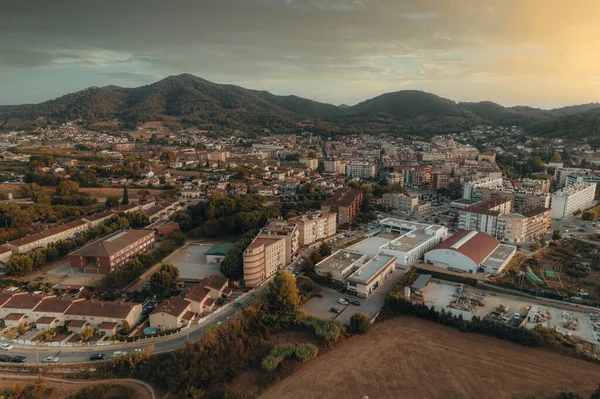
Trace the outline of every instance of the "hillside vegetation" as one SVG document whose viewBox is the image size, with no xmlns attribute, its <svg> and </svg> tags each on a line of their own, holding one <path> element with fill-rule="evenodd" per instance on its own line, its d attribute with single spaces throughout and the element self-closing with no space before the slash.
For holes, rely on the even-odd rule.
<svg viewBox="0 0 600 399">
<path fill-rule="evenodd" d="M 159 120 L 173 120 L 207 129 L 242 129 L 267 128 L 276 131 L 291 131 L 310 124 L 315 132 L 361 132 L 373 134 L 383 132 L 423 135 L 452 132 L 482 123 L 496 125 L 518 125 L 538 134 L 553 136 L 600 135 L 600 104 L 596 103 L 546 110 L 522 106 L 509 108 L 490 102 L 460 103 L 421 91 L 409 90 L 387 93 L 351 106 L 338 106 L 314 101 L 295 96 L 278 96 L 265 91 L 249 90 L 238 86 L 217 84 L 189 74 L 175 75 L 152 84 L 135 88 L 124 88 L 116 86 L 93 87 L 38 104 L 0 106 L 0 130 L 29 129 L 47 124 L 49 120 L 60 121 L 78 119 L 90 124 L 103 121 L 119 120 L 127 128 L 133 128 L 145 122 Z"/>
</svg>

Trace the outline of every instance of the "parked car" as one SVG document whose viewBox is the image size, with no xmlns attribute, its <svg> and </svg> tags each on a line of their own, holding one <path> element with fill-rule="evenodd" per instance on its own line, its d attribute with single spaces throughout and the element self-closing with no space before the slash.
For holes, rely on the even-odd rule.
<svg viewBox="0 0 600 399">
<path fill-rule="evenodd" d="M 0 349 L 3 350 L 9 350 L 13 349 L 13 346 L 11 344 L 5 343 L 4 344 L 0 344 Z"/>
<path fill-rule="evenodd" d="M 49 356 L 42 359 L 43 364 L 44 363 L 57 363 L 59 360 L 59 358 L 55 356 Z"/>
<path fill-rule="evenodd" d="M 105 354 L 92 354 L 89 359 L 91 360 L 89 361 L 104 360 L 105 358 Z"/>
<path fill-rule="evenodd" d="M 361 304 L 362 303 L 358 300 L 352 300 L 351 299 L 350 304 L 357 306 L 360 306 Z"/>
<path fill-rule="evenodd" d="M 520 317 L 520 313 L 515 313 L 513 317 L 516 319 L 519 319 Z"/>
<path fill-rule="evenodd" d="M 116 351 L 113 353 L 113 357 L 123 356 L 127 354 L 127 352 L 125 351 Z"/>
<path fill-rule="evenodd" d="M 2 354 L 1 356 L 0 354 L 0 362 L 9 362 L 11 361 L 11 357 L 7 355 Z"/>
<path fill-rule="evenodd" d="M 336 307 L 331 307 L 330 310 L 330 312 L 338 314 L 336 313 L 340 313 L 339 309 L 335 308 Z"/>
<path fill-rule="evenodd" d="M 315 294 L 314 296 L 319 298 L 323 298 L 323 294 L 321 293 L 315 293 Z"/>
<path fill-rule="evenodd" d="M 26 357 L 24 356 L 14 356 L 10 358 L 10 362 L 17 363 L 24 363 L 26 361 Z"/>
<path fill-rule="evenodd" d="M 237 307 L 241 306 L 241 303 L 237 302 L 236 301 L 233 305 L 233 307 Z"/>
<path fill-rule="evenodd" d="M 343 305 L 348 305 L 349 303 L 349 301 L 343 298 L 340 298 L 338 302 Z"/>
</svg>

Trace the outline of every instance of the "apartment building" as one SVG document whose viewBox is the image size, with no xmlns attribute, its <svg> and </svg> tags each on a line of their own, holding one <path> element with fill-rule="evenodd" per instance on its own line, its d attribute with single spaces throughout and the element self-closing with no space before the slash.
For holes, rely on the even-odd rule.
<svg viewBox="0 0 600 399">
<path fill-rule="evenodd" d="M 285 261 L 288 265 L 296 255 L 297 256 L 301 242 L 301 233 L 299 224 L 293 219 L 286 221 L 280 219 L 276 219 L 270 221 L 262 230 L 262 235 L 271 235 L 284 236 L 286 240 L 286 256 Z M 335 224 L 335 215 L 333 215 L 333 220 Z"/>
<path fill-rule="evenodd" d="M 512 210 L 512 204 L 509 199 L 501 198 L 493 198 L 468 207 L 458 211 L 458 224 L 459 230 L 475 230 L 484 232 L 494 237 L 498 235 L 499 220 L 501 216 L 509 214 Z"/>
<path fill-rule="evenodd" d="M 118 270 L 121 266 L 137 254 L 151 250 L 153 248 L 155 240 L 155 232 L 152 230 L 120 230 L 106 237 L 93 242 L 69 254 L 70 265 L 73 272 L 81 272 L 97 274 L 106 274 L 112 271 Z"/>
<path fill-rule="evenodd" d="M 346 176 L 349 178 L 354 178 L 365 179 L 374 178 L 376 175 L 376 166 L 370 162 L 364 161 L 352 161 L 346 165 Z"/>
<path fill-rule="evenodd" d="M 328 159 L 324 160 L 324 173 L 345 174 L 346 172 L 346 164 L 344 161 L 336 159 Z"/>
<path fill-rule="evenodd" d="M 337 222 L 339 226 L 344 225 L 351 222 L 359 211 L 363 200 L 362 190 L 346 188 L 337 190 L 333 195 L 333 196 L 324 201 L 321 206 L 321 211 L 333 212 L 337 214 Z"/>
<path fill-rule="evenodd" d="M 567 178 L 569 176 L 578 176 L 587 175 L 591 173 L 591 169 L 579 168 L 556 168 L 554 175 L 554 180 L 558 188 L 562 188 L 566 186 Z"/>
<path fill-rule="evenodd" d="M 562 219 L 570 217 L 577 211 L 582 211 L 593 206 L 596 189 L 596 183 L 590 182 L 584 182 L 566 187 L 556 192 L 552 196 L 552 202 L 551 206 L 552 214 L 552 219 Z"/>
<path fill-rule="evenodd" d="M 518 213 L 512 213 L 501 217 L 498 235 L 498 239 L 505 241 L 516 243 L 533 241 L 544 235 L 551 227 L 551 210 L 544 207 L 539 207 Z"/>
<path fill-rule="evenodd" d="M 444 173 L 436 172 L 432 174 L 431 185 L 433 189 L 447 189 L 451 187 L 451 179 L 449 173 Z"/>
<path fill-rule="evenodd" d="M 519 179 L 521 180 L 516 180 L 512 182 L 514 188 L 523 189 L 531 191 L 538 191 L 544 193 L 549 193 L 551 188 L 551 181 L 546 179 L 547 180 L 533 179 Z"/>
<path fill-rule="evenodd" d="M 299 244 L 303 246 L 309 245 L 317 241 L 334 235 L 337 231 L 337 216 L 335 213 L 324 211 L 317 212 L 310 212 L 289 220 L 298 226 L 299 238 Z"/>
<path fill-rule="evenodd" d="M 597 183 L 600 182 L 600 175 L 568 175 L 566 179 L 566 180 L 565 186 L 571 186 L 580 183 L 589 182 L 593 182 Z"/>
<path fill-rule="evenodd" d="M 383 204 L 388 207 L 395 209 L 408 214 L 412 213 L 417 207 L 419 203 L 418 197 L 414 196 L 407 196 L 403 194 L 399 193 L 387 193 L 383 195 Z"/>
<path fill-rule="evenodd" d="M 75 237 L 88 229 L 88 223 L 83 220 L 76 220 L 57 227 L 50 228 L 44 231 L 26 236 L 18 239 L 7 242 L 5 246 L 11 250 L 13 254 L 24 253 L 40 248 L 45 248 L 51 243 Z"/>
<path fill-rule="evenodd" d="M 503 181 L 501 177 L 497 178 L 487 178 L 465 183 L 463 186 L 463 199 L 478 199 L 473 197 L 473 193 L 476 189 L 481 188 L 501 188 L 503 184 Z"/>
<path fill-rule="evenodd" d="M 245 284 L 249 287 L 254 287 L 273 275 L 281 268 L 285 267 L 287 256 L 286 251 L 287 247 L 286 236 L 276 235 L 267 235 L 259 234 L 246 249 L 243 254 L 243 267 Z"/>
<path fill-rule="evenodd" d="M 403 176 L 401 173 L 391 172 L 393 173 L 388 173 L 386 177 L 386 180 L 389 186 L 394 185 L 398 185 L 402 186 L 404 185 L 404 181 Z"/>
<path fill-rule="evenodd" d="M 304 158 L 300 159 L 300 162 L 305 165 L 307 169 L 311 171 L 317 169 L 319 164 L 318 159 L 314 158 Z"/>
</svg>

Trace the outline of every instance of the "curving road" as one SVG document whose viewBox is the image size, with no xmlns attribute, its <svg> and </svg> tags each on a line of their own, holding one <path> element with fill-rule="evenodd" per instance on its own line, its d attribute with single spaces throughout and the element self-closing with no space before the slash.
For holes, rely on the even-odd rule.
<svg viewBox="0 0 600 399">
<path fill-rule="evenodd" d="M 238 307 L 231 307 L 207 321 L 201 325 L 193 325 L 187 330 L 187 334 L 179 335 L 173 338 L 166 337 L 156 342 L 148 342 L 142 341 L 104 346 L 76 347 L 55 347 L 39 346 L 35 347 L 15 346 L 11 351 L 0 351 L 3 355 L 16 356 L 18 355 L 27 357 L 26 363 L 41 363 L 43 358 L 50 356 L 55 356 L 59 357 L 59 363 L 65 363 L 82 362 L 89 361 L 90 354 L 104 354 L 109 360 L 115 351 L 126 351 L 130 352 L 136 349 L 143 349 L 149 347 L 154 346 L 154 353 L 159 353 L 168 352 L 183 347 L 186 341 L 194 342 L 200 339 L 203 333 L 209 328 L 219 323 L 225 322 L 236 315 L 241 309 L 249 304 L 259 297 L 262 296 L 267 285 L 265 284 L 253 292 L 254 295 L 249 295 L 239 301 L 242 306 Z"/>
</svg>

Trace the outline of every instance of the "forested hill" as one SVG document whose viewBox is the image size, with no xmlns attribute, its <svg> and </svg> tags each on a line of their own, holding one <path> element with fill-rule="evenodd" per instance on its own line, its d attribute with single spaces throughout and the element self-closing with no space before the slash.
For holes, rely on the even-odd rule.
<svg viewBox="0 0 600 399">
<path fill-rule="evenodd" d="M 387 93 L 351 106 L 337 106 L 294 96 L 278 96 L 265 91 L 250 90 L 238 86 L 217 84 L 189 74 L 168 77 L 152 84 L 135 88 L 124 88 L 116 86 L 93 87 L 38 104 L 0 106 L 0 130 L 26 129 L 45 124 L 49 118 L 58 121 L 78 119 L 90 122 L 118 119 L 129 129 L 140 123 L 157 120 L 169 120 L 211 129 L 230 128 L 268 128 L 274 131 L 289 131 L 312 124 L 322 130 L 373 133 L 384 132 L 397 132 L 424 135 L 457 131 L 481 123 L 497 125 L 518 125 L 539 134 L 558 135 L 590 134 L 598 136 L 598 115 L 600 104 L 596 103 L 548 110 L 526 107 L 506 107 L 490 102 L 460 103 L 421 91 L 410 90 Z"/>
</svg>

